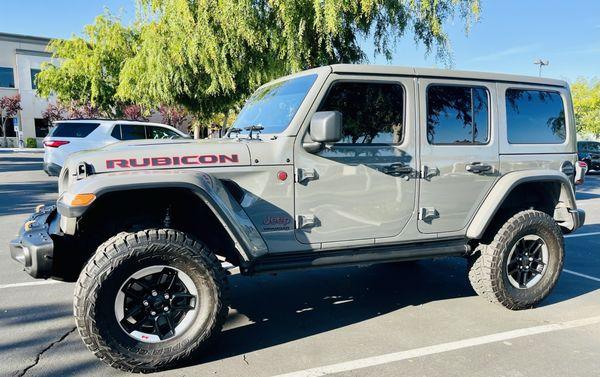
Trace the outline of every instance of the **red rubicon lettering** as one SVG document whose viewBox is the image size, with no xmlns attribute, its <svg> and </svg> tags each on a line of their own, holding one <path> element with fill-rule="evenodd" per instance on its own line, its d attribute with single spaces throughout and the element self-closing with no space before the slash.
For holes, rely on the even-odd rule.
<svg viewBox="0 0 600 377">
<path fill-rule="evenodd" d="M 218 157 L 215 155 L 200 155 L 198 159 L 200 163 L 205 164 L 210 164 L 218 162 Z"/>
<path fill-rule="evenodd" d="M 113 169 L 116 167 L 125 168 L 129 168 L 129 165 L 127 160 L 123 159 L 117 159 L 115 160 L 106 160 L 106 165 L 107 169 Z"/>
<path fill-rule="evenodd" d="M 153 166 L 168 166 L 191 165 L 223 163 L 239 163 L 239 157 L 237 154 L 227 155 L 221 155 L 208 154 L 206 155 L 192 155 L 168 157 L 137 158 L 123 159 L 106 160 L 106 169 L 125 168 L 133 168 Z"/>
<path fill-rule="evenodd" d="M 172 164 L 172 162 L 171 158 L 167 157 L 154 157 L 156 158 L 152 158 L 152 166 L 167 166 Z"/>
<path fill-rule="evenodd" d="M 239 162 L 238 156 L 239 155 L 235 154 L 230 156 L 223 155 L 219 155 L 219 162 L 222 163 L 231 162 L 235 162 L 235 163 Z"/>
<path fill-rule="evenodd" d="M 141 162 L 138 161 L 138 159 L 133 158 L 129 160 L 130 167 L 145 167 L 150 165 L 150 159 L 148 158 L 143 158 Z"/>
<path fill-rule="evenodd" d="M 185 156 L 181 157 L 181 163 L 184 165 L 193 165 L 198 164 L 197 157 L 198 156 Z"/>
</svg>

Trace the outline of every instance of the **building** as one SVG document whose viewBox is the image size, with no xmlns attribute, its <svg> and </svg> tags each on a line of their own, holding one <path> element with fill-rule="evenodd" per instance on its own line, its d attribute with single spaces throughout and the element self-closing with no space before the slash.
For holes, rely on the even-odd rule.
<svg viewBox="0 0 600 377">
<path fill-rule="evenodd" d="M 4 33 L 0 33 L 0 97 L 21 94 L 21 109 L 17 124 L 22 133 L 24 142 L 29 138 L 36 138 L 38 146 L 41 146 L 41 141 L 48 131 L 48 126 L 42 115 L 48 104 L 48 100 L 38 97 L 35 88 L 35 76 L 40 70 L 42 63 L 50 60 L 51 54 L 45 51 L 50 39 L 46 38 Z M 11 137 L 12 146 L 17 146 L 15 127 L 10 120 L 7 129 L 7 136 Z M 0 136 L 2 131 L 0 126 Z"/>
</svg>

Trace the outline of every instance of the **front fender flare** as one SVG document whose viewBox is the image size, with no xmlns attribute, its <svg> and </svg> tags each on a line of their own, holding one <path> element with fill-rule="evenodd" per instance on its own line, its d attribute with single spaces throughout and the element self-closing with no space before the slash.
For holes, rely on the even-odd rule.
<svg viewBox="0 0 600 377">
<path fill-rule="evenodd" d="M 491 190 L 477 211 L 467 229 L 466 237 L 470 239 L 480 239 L 499 208 L 514 188 L 523 183 L 532 182 L 560 182 L 561 188 L 559 202 L 564 204 L 569 210 L 577 210 L 574 191 L 571 183 L 566 175 L 560 172 L 553 170 L 528 170 L 526 171 L 517 171 L 508 173 L 501 177 Z"/>
<path fill-rule="evenodd" d="M 209 208 L 219 220 L 232 239 L 241 258 L 246 262 L 252 259 L 268 253 L 268 248 L 261 235 L 243 209 L 225 188 L 220 180 L 205 172 L 198 171 L 170 170 L 144 171 L 120 172 L 92 175 L 71 185 L 68 190 L 68 194 L 91 193 L 98 198 L 107 193 L 112 192 L 130 190 L 162 188 L 184 188 L 189 190 L 199 197 Z M 80 218 L 90 206 L 73 207 L 64 202 L 62 193 L 56 204 L 60 215 L 69 218 Z"/>
</svg>

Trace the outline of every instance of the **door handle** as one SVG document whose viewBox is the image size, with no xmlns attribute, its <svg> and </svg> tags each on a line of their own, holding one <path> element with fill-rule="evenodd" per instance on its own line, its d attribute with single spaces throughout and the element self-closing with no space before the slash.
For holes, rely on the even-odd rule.
<svg viewBox="0 0 600 377">
<path fill-rule="evenodd" d="M 482 162 L 474 162 L 466 165 L 466 169 L 467 171 L 475 174 L 479 174 L 486 173 L 492 171 L 493 167 L 491 165 L 480 163 Z"/>
<path fill-rule="evenodd" d="M 415 170 L 411 167 L 410 166 L 403 163 L 395 163 L 393 164 L 381 167 L 380 171 L 388 175 L 400 177 L 399 176 L 412 176 Z"/>
</svg>

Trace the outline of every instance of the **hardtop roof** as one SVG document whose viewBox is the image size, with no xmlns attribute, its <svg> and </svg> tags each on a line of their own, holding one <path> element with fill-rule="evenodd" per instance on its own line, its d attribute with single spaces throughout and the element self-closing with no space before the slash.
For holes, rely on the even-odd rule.
<svg viewBox="0 0 600 377">
<path fill-rule="evenodd" d="M 444 78 L 459 79 L 506 82 L 530 84 L 564 87 L 568 87 L 567 81 L 541 77 L 517 75 L 485 72 L 465 71 L 444 69 L 408 67 L 385 65 L 347 64 L 337 64 L 329 66 L 332 72 L 338 73 L 357 74 L 368 74 L 391 75 Z"/>
<path fill-rule="evenodd" d="M 150 125 L 163 126 L 174 127 L 167 124 L 152 122 L 138 121 L 123 119 L 96 118 L 77 118 L 75 119 L 70 119 L 58 120 L 51 123 L 62 123 L 75 122 L 82 123 L 80 122 L 89 123 L 96 123 L 100 122 L 105 123 L 114 123 L 135 124 Z"/>
</svg>

